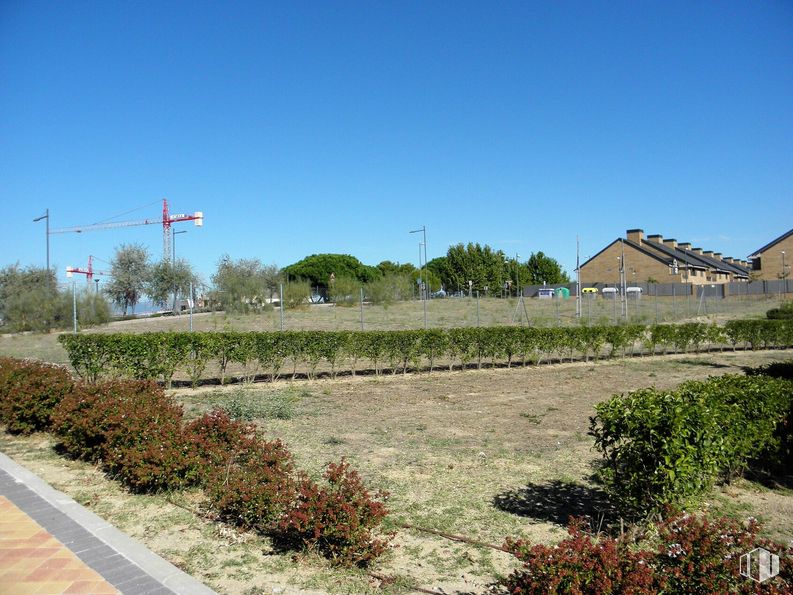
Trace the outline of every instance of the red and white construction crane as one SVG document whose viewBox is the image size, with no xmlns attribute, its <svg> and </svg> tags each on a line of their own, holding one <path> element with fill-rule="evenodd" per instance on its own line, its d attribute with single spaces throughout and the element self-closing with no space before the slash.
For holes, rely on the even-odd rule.
<svg viewBox="0 0 793 595">
<path fill-rule="evenodd" d="M 124 221 L 103 223 L 81 226 L 51 229 L 49 234 L 62 233 L 81 233 L 87 231 L 125 227 L 159 224 L 163 225 L 163 261 L 170 261 L 171 257 L 171 250 L 172 234 L 171 227 L 174 223 L 186 221 L 194 221 L 196 226 L 203 226 L 203 221 L 204 217 L 203 212 L 197 211 L 192 214 L 170 214 L 167 199 L 163 198 L 163 202 L 162 219 L 146 219 L 134 221 Z M 73 272 L 84 272 L 79 270 L 74 270 Z"/>
<path fill-rule="evenodd" d="M 87 269 L 82 269 L 78 267 L 74 267 L 68 266 L 66 270 L 67 277 L 71 277 L 75 274 L 85 274 L 89 284 L 92 279 L 94 275 L 99 275 L 108 276 L 111 274 L 103 271 L 95 271 L 93 268 L 93 256 L 89 254 L 88 260 L 88 264 Z"/>
</svg>

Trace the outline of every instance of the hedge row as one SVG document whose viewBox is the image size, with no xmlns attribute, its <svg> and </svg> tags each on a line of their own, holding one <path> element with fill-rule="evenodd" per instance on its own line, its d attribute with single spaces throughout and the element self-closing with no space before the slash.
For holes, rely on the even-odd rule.
<svg viewBox="0 0 793 595">
<path fill-rule="evenodd" d="M 228 365 L 234 363 L 242 368 L 241 380 L 252 380 L 259 374 L 267 374 L 272 381 L 282 375 L 288 363 L 293 377 L 299 367 L 305 367 L 309 377 L 314 377 L 319 364 L 327 366 L 334 377 L 344 365 L 354 375 L 365 361 L 380 375 L 387 368 L 394 373 L 425 367 L 433 372 L 438 361 L 445 358 L 451 370 L 456 363 L 464 367 L 474 362 L 481 368 L 484 361 L 528 364 L 546 361 L 624 355 L 638 348 L 649 353 L 697 351 L 715 346 L 770 347 L 793 346 L 793 321 L 754 320 L 728 322 L 724 327 L 702 323 L 644 326 L 640 325 L 552 328 L 516 327 L 492 327 L 391 331 L 204 332 L 188 333 L 102 334 L 61 335 L 60 339 L 77 374 L 90 383 L 104 377 L 163 380 L 168 386 L 177 371 L 184 373 L 195 384 L 204 377 L 210 363 L 217 365 L 222 383 L 226 380 Z"/>
<path fill-rule="evenodd" d="M 384 503 L 387 494 L 368 492 L 357 472 L 344 461 L 329 464 L 320 483 L 297 471 L 291 454 L 280 441 L 267 441 L 257 435 L 254 426 L 231 419 L 224 410 L 216 410 L 186 424 L 181 406 L 164 393 L 163 387 L 151 381 L 129 380 L 88 384 L 73 382 L 65 369 L 0 357 L 0 421 L 12 432 L 52 431 L 65 454 L 98 464 L 111 476 L 136 493 L 201 486 L 219 519 L 240 527 L 265 533 L 288 547 L 308 549 L 322 553 L 337 565 L 365 565 L 385 551 L 389 538 L 378 531 L 387 512 Z"/>
<path fill-rule="evenodd" d="M 793 392 L 793 382 L 760 374 L 748 376 L 727 375 L 703 381 L 689 381 L 670 391 L 649 388 L 614 397 L 595 406 L 596 415 L 591 418 L 590 433 L 595 439 L 595 446 L 604 456 L 599 474 L 609 492 L 625 508 L 640 514 L 657 511 L 667 504 L 678 504 L 703 492 L 719 480 L 728 480 L 744 471 L 752 461 L 769 468 L 784 468 L 790 457 Z"/>
</svg>

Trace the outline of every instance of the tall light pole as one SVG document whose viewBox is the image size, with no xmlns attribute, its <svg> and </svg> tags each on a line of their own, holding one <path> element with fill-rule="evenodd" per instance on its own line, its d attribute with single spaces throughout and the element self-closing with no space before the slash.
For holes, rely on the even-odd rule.
<svg viewBox="0 0 793 595">
<path fill-rule="evenodd" d="M 50 238 L 49 223 L 50 219 L 49 214 L 49 209 L 47 208 L 44 215 L 34 219 L 33 222 L 37 222 L 43 219 L 46 219 L 46 231 L 45 229 L 46 237 L 46 264 L 48 273 L 50 269 L 50 253 L 49 236 Z"/>
<path fill-rule="evenodd" d="M 175 236 L 179 234 L 182 234 L 187 233 L 187 230 L 182 230 L 180 231 L 173 231 L 172 234 L 173 237 L 172 242 L 172 262 L 174 262 L 175 264 L 176 258 L 176 245 Z"/>
<path fill-rule="evenodd" d="M 519 271 L 519 255 L 517 252 L 516 254 L 515 262 L 516 266 L 516 296 L 517 298 L 520 290 Z"/>
<path fill-rule="evenodd" d="M 172 231 L 172 258 L 171 263 L 172 273 L 175 273 L 176 268 L 176 235 L 180 234 L 187 233 L 187 230 L 183 230 L 179 231 Z M 174 276 L 173 293 L 174 297 L 173 298 L 172 313 L 175 313 L 176 308 L 177 294 L 177 289 L 175 275 Z"/>
<path fill-rule="evenodd" d="M 576 281 L 576 317 L 581 319 L 582 313 L 581 278 L 580 267 L 580 242 L 578 234 L 576 240 L 576 274 L 577 272 Z"/>
<path fill-rule="evenodd" d="M 786 252 L 781 250 L 782 264 L 781 278 L 782 284 L 780 287 L 780 300 L 784 299 L 783 298 L 783 293 L 787 293 L 787 284 L 786 277 L 787 277 L 785 260 Z M 784 286 L 784 290 L 782 289 L 782 285 Z"/>
<path fill-rule="evenodd" d="M 421 232 L 423 235 L 424 257 L 424 269 L 422 273 L 422 276 L 426 285 L 426 289 L 424 291 L 422 296 L 424 307 L 424 328 L 428 329 L 427 306 L 427 300 L 429 296 L 429 284 L 426 275 L 427 249 L 426 230 L 425 225 L 421 228 L 416 230 L 412 230 L 408 233 L 417 233 Z M 420 263 L 420 269 L 421 267 L 421 261 Z"/>
</svg>

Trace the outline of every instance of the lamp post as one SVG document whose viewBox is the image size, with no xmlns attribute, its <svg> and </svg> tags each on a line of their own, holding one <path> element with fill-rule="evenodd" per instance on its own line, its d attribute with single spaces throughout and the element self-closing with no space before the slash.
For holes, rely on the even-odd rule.
<svg viewBox="0 0 793 595">
<path fill-rule="evenodd" d="M 43 219 L 46 219 L 46 227 L 45 231 L 46 235 L 46 264 L 48 273 L 50 269 L 50 253 L 49 238 L 50 234 L 49 229 L 49 223 L 50 219 L 49 214 L 49 209 L 45 209 L 45 214 L 39 217 L 34 219 L 33 222 L 37 222 Z"/>
<path fill-rule="evenodd" d="M 175 273 L 176 267 L 176 235 L 181 234 L 187 233 L 187 230 L 182 230 L 180 231 L 173 231 L 172 236 L 172 259 L 171 263 L 172 273 Z M 177 294 L 177 289 L 175 276 L 174 274 L 173 285 L 173 298 L 172 313 L 175 313 L 176 308 Z"/>
<path fill-rule="evenodd" d="M 67 271 L 66 273 L 68 278 L 72 278 L 73 307 L 73 334 L 78 334 L 77 310 L 76 289 L 76 282 L 73 277 L 72 267 L 67 267 Z"/>
<path fill-rule="evenodd" d="M 174 262 L 175 264 L 176 258 L 176 241 L 175 239 L 176 235 L 181 234 L 187 233 L 187 230 L 182 230 L 180 231 L 173 231 L 172 234 L 173 238 L 172 243 L 172 262 Z"/>
<path fill-rule="evenodd" d="M 784 294 L 787 293 L 787 284 L 786 277 L 787 277 L 785 260 L 786 252 L 784 251 L 780 251 L 782 259 L 781 283 L 780 286 L 780 301 L 784 300 Z"/>
<path fill-rule="evenodd" d="M 422 269 L 422 277 L 425 281 L 425 287 L 427 288 L 422 290 L 422 294 L 424 315 L 424 328 L 428 329 L 427 306 L 427 300 L 429 296 L 429 285 L 426 281 L 426 273 L 427 251 L 426 228 L 424 224 L 422 228 L 410 231 L 411 234 L 421 232 L 423 235 L 424 257 L 424 269 Z M 422 265 L 420 260 L 420 270 Z"/>
<path fill-rule="evenodd" d="M 516 253 L 515 258 L 516 280 L 515 279 L 516 287 L 516 296 L 517 298 L 520 290 L 519 271 L 519 255 L 520 254 Z"/>
</svg>

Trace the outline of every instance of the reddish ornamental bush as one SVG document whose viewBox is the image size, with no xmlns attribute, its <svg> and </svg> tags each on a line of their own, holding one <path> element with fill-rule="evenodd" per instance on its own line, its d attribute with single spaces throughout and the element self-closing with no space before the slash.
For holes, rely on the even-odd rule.
<svg viewBox="0 0 793 595">
<path fill-rule="evenodd" d="M 61 367 L 49 364 L 5 358 L 0 358 L 0 421 L 6 425 L 9 432 L 25 434 L 50 429 L 52 410 L 73 388 L 74 382 L 68 371 Z"/>
<path fill-rule="evenodd" d="M 145 381 L 119 381 L 90 385 L 80 385 L 56 407 L 53 416 L 53 426 L 63 449 L 72 456 L 90 461 L 101 461 L 104 468 L 135 491 L 145 491 L 183 486 L 195 481 L 195 460 L 182 432 L 182 409 L 168 397 L 156 383 Z"/>
<path fill-rule="evenodd" d="M 197 480 L 200 484 L 205 484 L 210 475 L 219 468 L 224 468 L 241 453 L 257 447 L 258 442 L 254 426 L 231 418 L 225 410 L 219 408 L 207 413 L 187 424 L 184 429 L 185 438 L 191 446 L 192 452 L 195 458 Z"/>
<path fill-rule="evenodd" d="M 294 483 L 292 479 L 293 464 L 291 455 L 279 440 L 271 442 L 260 439 L 249 440 L 244 449 L 239 449 L 222 464 L 211 469 L 205 479 L 205 491 L 220 518 L 243 528 L 269 531 L 294 497 Z"/>
<path fill-rule="evenodd" d="M 383 553 L 387 547 L 390 535 L 380 536 L 375 532 L 388 512 L 383 502 L 387 497 L 387 493 L 379 492 L 373 495 L 366 489 L 358 473 L 344 460 L 337 464 L 330 462 L 323 476 L 328 485 L 322 486 L 305 477 L 300 478 L 295 501 L 279 523 L 278 536 L 287 543 L 318 551 L 334 563 L 342 566 L 365 565 Z"/>
<path fill-rule="evenodd" d="M 780 545 L 759 537 L 760 526 L 753 519 L 744 524 L 729 518 L 710 519 L 698 514 L 673 514 L 665 520 L 654 524 L 647 533 L 653 537 L 642 543 L 629 542 L 627 538 L 593 537 L 585 532 L 585 519 L 571 519 L 568 531 L 571 536 L 554 546 L 532 545 L 524 541 L 507 541 L 506 548 L 523 562 L 523 566 L 501 582 L 513 594 L 555 594 L 560 593 L 594 594 L 717 593 L 793 593 L 793 547 Z M 739 557 L 760 546 L 779 556 L 780 575 L 760 585 L 740 575 Z"/>
<path fill-rule="evenodd" d="M 523 569 L 514 572 L 501 583 L 512 593 L 545 595 L 549 594 L 564 593 L 608 595 L 614 593 L 652 593 L 654 578 L 649 553 L 631 551 L 626 545 L 610 538 L 595 539 L 584 531 L 587 524 L 585 519 L 571 519 L 568 529 L 569 537 L 555 546 L 534 545 L 522 540 L 507 540 L 505 547 L 524 564 Z"/>
</svg>

